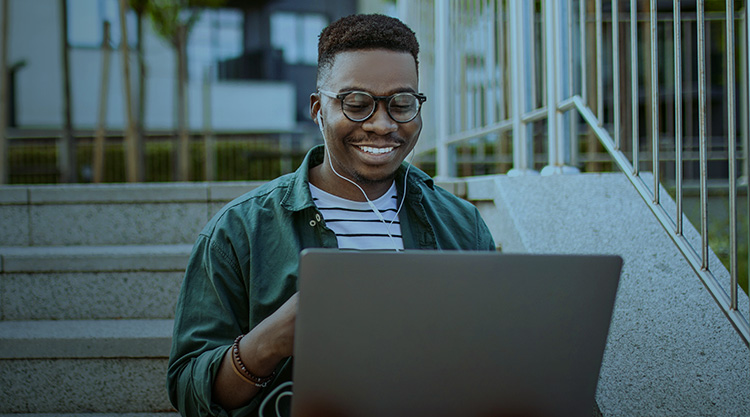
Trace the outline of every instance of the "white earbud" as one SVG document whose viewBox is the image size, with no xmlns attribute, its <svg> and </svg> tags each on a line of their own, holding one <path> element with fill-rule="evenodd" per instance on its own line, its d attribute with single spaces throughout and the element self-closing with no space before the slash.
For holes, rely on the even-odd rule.
<svg viewBox="0 0 750 417">
<path fill-rule="evenodd" d="M 318 126 L 321 131 L 322 134 L 323 132 L 323 123 L 321 113 L 321 111 L 319 111 L 316 117 Z"/>
</svg>

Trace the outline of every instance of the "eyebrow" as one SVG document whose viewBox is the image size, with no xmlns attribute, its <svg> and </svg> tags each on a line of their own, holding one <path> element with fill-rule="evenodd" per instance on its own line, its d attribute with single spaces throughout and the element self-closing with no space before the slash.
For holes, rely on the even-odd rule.
<svg viewBox="0 0 750 417">
<path fill-rule="evenodd" d="M 338 91 L 339 94 L 354 91 L 361 91 L 366 92 L 373 95 L 378 95 L 366 89 L 361 87 L 353 86 L 345 86 Z M 409 87 L 399 87 L 389 91 L 385 96 L 389 96 L 394 94 L 406 92 L 411 93 L 416 93 L 416 91 Z"/>
</svg>

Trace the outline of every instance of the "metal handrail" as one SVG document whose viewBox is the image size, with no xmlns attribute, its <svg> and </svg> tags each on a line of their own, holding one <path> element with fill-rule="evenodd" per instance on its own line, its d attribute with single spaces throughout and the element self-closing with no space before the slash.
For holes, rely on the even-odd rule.
<svg viewBox="0 0 750 417">
<path fill-rule="evenodd" d="M 439 73 L 434 85 L 441 105 L 436 145 L 422 150 L 438 150 L 437 170 L 440 177 L 452 171 L 445 165 L 456 162 L 450 158 L 450 147 L 505 132 L 513 134 L 513 169 L 528 173 L 535 158 L 526 126 L 532 123 L 547 120 L 549 167 L 569 163 L 574 159 L 563 160 L 564 138 L 568 134 L 560 125 L 561 115 L 578 113 L 590 131 L 637 190 L 746 344 L 750 345 L 749 313 L 739 311 L 737 242 L 738 144 L 736 128 L 737 99 L 735 95 L 735 19 L 743 19 L 741 48 L 746 52 L 741 63 L 743 117 L 739 118 L 746 142 L 748 135 L 748 80 L 750 29 L 746 4 L 744 12 L 735 12 L 733 0 L 726 1 L 723 15 L 726 25 L 727 135 L 730 258 L 728 266 L 730 285 L 729 291 L 720 282 L 716 274 L 724 275 L 720 265 L 712 269 L 709 260 L 713 257 L 708 240 L 708 184 L 709 138 L 707 130 L 706 21 L 722 19 L 720 12 L 705 13 L 704 0 L 697 1 L 695 12 L 681 14 L 681 1 L 674 0 L 671 16 L 674 47 L 674 112 L 674 153 L 661 149 L 660 125 L 660 90 L 670 88 L 659 80 L 658 27 L 669 21 L 669 14 L 658 11 L 656 0 L 648 0 L 648 13 L 638 12 L 637 0 L 612 0 L 610 14 L 605 19 L 601 0 L 593 1 L 593 10 L 586 10 L 589 1 L 578 0 L 578 28 L 573 27 L 573 0 L 541 0 L 530 2 L 483 0 L 469 1 L 448 0 L 437 2 L 418 1 L 411 3 L 430 10 L 433 21 L 416 21 L 417 26 L 434 24 L 436 44 L 432 57 Z M 681 45 L 683 41 L 681 25 L 684 21 L 697 25 L 698 121 L 700 200 L 701 221 L 697 228 L 699 247 L 695 250 L 684 235 L 694 230 L 685 227 L 683 208 L 683 163 L 692 160 L 692 152 L 684 152 L 682 66 Z M 445 103 L 456 106 L 456 113 L 464 114 L 466 97 L 473 93 L 470 88 L 484 89 L 485 95 L 500 94 L 499 102 L 509 105 L 509 111 L 501 114 L 500 120 L 489 120 L 483 124 L 449 123 L 449 117 L 458 120 Z M 480 45 L 491 43 L 495 34 L 506 43 L 494 50 L 491 58 L 507 56 L 507 61 L 500 59 L 490 63 L 498 68 L 474 79 L 467 78 L 470 70 L 455 63 L 461 58 L 461 36 L 481 40 Z M 651 96 L 644 99 L 651 110 L 644 116 L 650 123 L 652 184 L 648 185 L 640 171 L 642 164 L 638 91 L 643 85 Z M 611 27 L 611 74 L 614 115 L 611 126 L 605 124 L 604 88 L 605 62 L 604 21 Z M 660 162 L 674 160 L 676 217 L 663 206 Z M 575 92 L 571 74 L 566 81 L 561 73 L 565 65 L 578 65 L 579 85 Z M 631 112 L 632 136 L 628 142 L 621 132 L 623 110 Z M 650 82 L 639 83 L 639 53 L 643 49 L 651 65 L 643 69 Z M 628 51 L 620 47 L 619 25 L 629 23 L 630 30 Z M 620 55 L 630 58 L 630 81 L 620 79 Z M 630 109 L 621 108 L 621 81 L 629 87 L 632 104 Z M 587 47 L 591 43 L 595 49 L 593 66 L 587 60 Z M 750 172 L 747 149 L 743 155 L 745 165 L 740 168 L 745 176 Z M 630 3 L 630 16 L 620 16 L 620 6 Z M 639 24 L 648 24 L 648 31 L 644 31 L 639 45 Z M 477 45 L 465 41 L 470 53 L 478 53 Z M 592 68 L 596 71 L 594 83 L 587 86 L 587 82 Z M 559 32 L 567 16 L 567 37 Z M 579 59 L 570 51 L 579 43 Z M 532 26 L 542 23 L 541 33 L 536 34 Z M 630 146 L 630 160 L 622 146 Z M 484 112 L 485 108 L 475 106 L 474 112 Z M 593 41 L 586 38 L 592 32 L 588 25 L 593 27 Z M 561 46 L 569 48 L 567 59 Z M 567 82 L 569 92 L 561 92 Z M 475 26 L 460 26 L 468 21 Z M 580 38 L 573 40 L 574 30 Z M 408 12 L 410 5 L 400 9 Z"/>
</svg>

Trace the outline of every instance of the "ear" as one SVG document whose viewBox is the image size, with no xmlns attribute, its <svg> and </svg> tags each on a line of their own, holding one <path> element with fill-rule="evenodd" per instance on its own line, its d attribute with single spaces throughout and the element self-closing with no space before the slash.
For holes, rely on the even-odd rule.
<svg viewBox="0 0 750 417">
<path fill-rule="evenodd" d="M 320 95 L 316 93 L 310 94 L 310 116 L 313 121 L 317 124 L 319 124 L 318 119 L 319 114 L 321 110 L 321 106 Z"/>
</svg>

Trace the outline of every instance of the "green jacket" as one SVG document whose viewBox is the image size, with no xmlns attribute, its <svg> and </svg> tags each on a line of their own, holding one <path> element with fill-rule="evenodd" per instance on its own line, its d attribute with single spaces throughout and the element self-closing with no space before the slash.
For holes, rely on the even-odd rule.
<svg viewBox="0 0 750 417">
<path fill-rule="evenodd" d="M 277 377 L 246 406 L 228 413 L 212 401 L 212 383 L 224 355 L 237 335 L 246 333 L 279 307 L 296 292 L 299 255 L 302 249 L 313 247 L 337 248 L 335 233 L 327 228 L 311 197 L 308 182 L 308 169 L 323 162 L 323 147 L 312 148 L 296 172 L 278 178 L 234 200 L 218 212 L 199 234 L 189 261 L 177 306 L 167 380 L 169 397 L 173 405 L 185 416 L 231 416 L 257 415 L 257 409 L 264 396 L 279 384 L 291 379 L 291 359 L 283 361 L 277 369 Z M 424 172 L 413 167 L 409 170 L 406 200 L 400 217 L 404 249 L 473 250 L 495 250 L 493 238 L 476 208 L 435 185 Z M 401 202 L 406 162 L 398 170 L 396 181 Z"/>
</svg>

